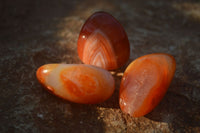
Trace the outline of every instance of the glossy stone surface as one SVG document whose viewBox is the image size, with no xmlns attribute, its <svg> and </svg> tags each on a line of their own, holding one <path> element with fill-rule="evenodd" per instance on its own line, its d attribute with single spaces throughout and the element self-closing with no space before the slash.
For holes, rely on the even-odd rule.
<svg viewBox="0 0 200 133">
<path fill-rule="evenodd" d="M 80 32 L 80 34 L 78 40 L 78 54 L 80 58 L 85 64 L 89 64 L 93 65 L 109 70 L 117 69 L 118 68 L 125 64 L 129 58 L 130 52 L 130 48 L 128 38 L 122 26 L 114 17 L 109 14 L 105 12 L 96 12 L 87 19 Z"/>
<path fill-rule="evenodd" d="M 106 100 L 111 96 L 114 91 L 114 80 L 111 74 L 107 71 L 103 69 L 89 65 L 84 65 L 64 64 L 49 64 L 41 66 L 37 71 L 37 74 L 36 74 L 39 81 L 47 90 L 60 97 L 67 100 L 77 103 L 91 104 L 98 103 L 102 102 Z"/>
<path fill-rule="evenodd" d="M 127 113 L 134 117 L 138 117 L 143 116 L 151 111 L 152 111 L 152 109 L 156 107 L 161 100 L 165 94 L 169 86 L 174 75 L 176 66 L 175 59 L 171 55 L 159 53 L 160 54 L 151 54 L 143 56 L 137 59 L 130 64 L 127 69 L 126 69 L 121 82 L 120 89 L 120 101 L 119 99 L 120 107 L 123 112 Z"/>
</svg>

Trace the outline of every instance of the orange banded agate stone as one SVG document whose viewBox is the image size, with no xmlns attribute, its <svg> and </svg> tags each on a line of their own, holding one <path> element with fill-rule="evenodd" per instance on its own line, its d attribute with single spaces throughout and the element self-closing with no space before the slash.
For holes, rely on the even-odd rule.
<svg viewBox="0 0 200 133">
<path fill-rule="evenodd" d="M 49 91 L 57 96 L 75 103 L 92 104 L 99 103 L 104 101 L 108 99 L 113 93 L 115 88 L 114 87 L 114 80 L 111 74 L 107 71 L 98 67 L 93 66 L 89 65 L 77 64 L 49 64 L 41 66 L 37 71 L 36 74 L 37 78 L 42 85 Z"/>
<path fill-rule="evenodd" d="M 143 116 L 152 111 L 159 103 L 164 96 L 171 82 L 175 72 L 176 65 L 175 60 L 172 56 L 167 54 L 158 53 L 156 54 L 151 54 L 143 56 L 137 59 L 130 64 L 125 71 L 120 85 L 119 103 L 122 111 L 129 114 L 134 117 L 138 117 Z"/>
<path fill-rule="evenodd" d="M 96 12 L 87 19 L 80 32 L 77 44 L 77 48 L 79 57 L 82 61 L 83 63 L 93 65 L 109 70 L 113 70 L 118 68 L 125 64 L 129 58 L 130 52 L 130 45 L 125 31 L 121 24 L 112 16 L 109 14 L 105 12 Z"/>
</svg>

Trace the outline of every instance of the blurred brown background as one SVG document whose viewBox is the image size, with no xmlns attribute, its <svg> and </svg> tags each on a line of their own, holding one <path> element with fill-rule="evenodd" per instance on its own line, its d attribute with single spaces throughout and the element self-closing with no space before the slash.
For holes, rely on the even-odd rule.
<svg viewBox="0 0 200 133">
<path fill-rule="evenodd" d="M 0 0 L 0 103 L 0 133 L 12 132 L 21 133 L 30 133 L 45 132 L 52 133 L 56 132 L 91 133 L 117 132 L 122 133 L 143 132 L 175 132 L 179 133 L 186 132 L 200 132 L 200 0 L 129 0 L 122 2 L 115 0 L 106 1 L 80 0 L 69 1 L 65 0 Z M 108 12 L 118 19 L 125 29 L 127 33 L 131 46 L 131 56 L 129 62 L 143 55 L 156 52 L 162 52 L 172 54 L 175 58 L 177 62 L 177 68 L 175 76 L 171 85 L 166 95 L 159 105 L 149 114 L 143 117 L 137 118 L 133 118 L 121 112 L 118 103 L 118 98 L 119 86 L 122 74 L 128 64 L 114 73 L 114 77 L 116 81 L 116 89 L 112 97 L 104 103 L 95 105 L 86 105 L 76 104 L 60 99 L 44 90 L 37 81 L 35 74 L 36 69 L 43 64 L 52 63 L 81 63 L 78 57 L 76 49 L 76 44 L 81 27 L 87 18 L 93 13 L 101 10 Z"/>
</svg>

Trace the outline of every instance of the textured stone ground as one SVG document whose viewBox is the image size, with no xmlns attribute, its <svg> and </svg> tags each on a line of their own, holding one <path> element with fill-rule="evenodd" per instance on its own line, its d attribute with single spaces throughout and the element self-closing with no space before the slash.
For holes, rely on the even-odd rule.
<svg viewBox="0 0 200 133">
<path fill-rule="evenodd" d="M 122 133 L 126 132 L 130 133 L 135 132 L 175 132 L 179 133 L 186 132 L 200 132 L 200 2 L 196 0 L 137 0 L 122 2 L 115 0 L 109 1 L 105 0 L 96 2 L 91 0 L 76 0 L 72 1 L 62 0 L 20 0 L 16 1 L 10 0 L 0 0 L 0 100 L 0 133 L 8 132 L 25 133 L 47 132 L 52 133 L 57 132 L 90 133 L 117 132 Z M 177 62 L 177 68 L 175 76 L 171 85 L 166 95 L 159 105 L 149 114 L 143 117 L 137 118 L 133 118 L 121 112 L 118 103 L 118 95 L 121 76 L 124 70 L 128 64 L 122 68 L 114 72 L 114 77 L 116 81 L 116 89 L 112 97 L 107 101 L 101 104 L 95 105 L 86 105 L 76 104 L 60 99 L 44 90 L 37 81 L 35 74 L 36 69 L 40 66 L 47 63 L 81 63 L 77 55 L 76 44 L 81 27 L 86 19 L 94 12 L 100 10 L 107 11 L 119 20 L 126 30 L 131 46 L 131 56 L 129 62 L 143 55 L 156 52 L 165 52 L 173 55 Z"/>
</svg>

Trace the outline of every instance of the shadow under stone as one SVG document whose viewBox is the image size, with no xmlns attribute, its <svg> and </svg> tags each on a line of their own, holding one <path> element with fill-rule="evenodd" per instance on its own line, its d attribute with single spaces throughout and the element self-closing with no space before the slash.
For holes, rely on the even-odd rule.
<svg viewBox="0 0 200 133">
<path fill-rule="evenodd" d="M 50 93 L 46 92 L 46 90 L 41 87 L 36 89 L 44 89 L 42 90 L 44 93 L 40 95 L 41 97 L 39 104 L 34 107 L 34 110 L 32 114 L 33 120 L 36 127 L 40 132 L 59 132 L 88 133 L 101 133 L 105 132 L 103 119 L 99 118 L 98 119 L 99 114 L 97 110 L 95 105 L 80 104 L 72 103 L 57 97 Z"/>
<path fill-rule="evenodd" d="M 200 125 L 199 120 L 200 122 L 200 102 L 198 101 L 194 101 L 192 100 L 192 96 L 187 97 L 187 92 L 184 92 L 184 87 L 186 88 L 190 88 L 195 89 L 195 86 L 190 86 L 192 85 L 184 83 L 179 79 L 175 79 L 177 84 L 172 84 L 168 92 L 166 94 L 160 104 L 150 113 L 145 116 L 146 117 L 152 120 L 160 122 L 164 122 L 169 123 L 170 127 L 171 125 L 172 130 L 181 129 L 183 132 L 185 128 L 189 129 L 189 127 L 199 127 Z M 183 90 L 183 92 L 171 91 L 170 89 L 172 88 L 176 89 L 177 85 L 178 86 L 182 87 L 178 90 Z M 181 84 L 185 86 L 180 86 Z"/>
</svg>

